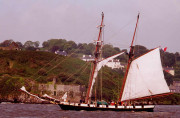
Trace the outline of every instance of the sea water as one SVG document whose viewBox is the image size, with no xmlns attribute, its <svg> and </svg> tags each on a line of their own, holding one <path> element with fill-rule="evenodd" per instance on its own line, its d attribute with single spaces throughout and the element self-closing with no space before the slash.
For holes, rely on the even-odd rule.
<svg viewBox="0 0 180 118">
<path fill-rule="evenodd" d="M 61 110 L 59 106 L 58 105 L 48 104 L 0 104 L 0 118 L 132 118 L 130 117 L 135 118 L 135 117 L 142 118 L 155 118 L 153 117 L 159 118 L 157 117 L 166 118 L 180 118 L 180 105 L 156 105 L 154 112 L 127 112 L 107 111 L 67 111 Z"/>
</svg>

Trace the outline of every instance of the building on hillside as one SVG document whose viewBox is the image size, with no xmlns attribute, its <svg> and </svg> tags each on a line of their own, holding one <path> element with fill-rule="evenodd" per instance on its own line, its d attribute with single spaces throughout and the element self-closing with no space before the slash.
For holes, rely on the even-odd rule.
<svg viewBox="0 0 180 118">
<path fill-rule="evenodd" d="M 109 61 L 108 61 L 106 65 L 107 66 L 113 69 L 123 69 L 125 66 L 121 64 L 119 60 L 117 59 L 113 59 Z"/>
<path fill-rule="evenodd" d="M 39 89 L 41 93 L 41 95 L 47 94 L 57 99 L 60 99 L 60 101 L 62 97 L 67 91 L 68 96 L 68 98 L 67 96 L 68 100 L 72 99 L 74 101 L 78 102 L 85 97 L 86 88 L 85 85 L 68 85 L 56 84 L 56 80 L 54 77 L 52 84 L 39 84 Z"/>
<path fill-rule="evenodd" d="M 174 83 L 169 86 L 170 92 L 176 93 L 180 93 L 180 81 L 174 81 L 172 82 Z"/>
<path fill-rule="evenodd" d="M 19 44 L 17 44 L 14 42 L 12 42 L 9 46 L 5 47 L 0 47 L 0 50 L 21 50 L 18 45 Z"/>
<path fill-rule="evenodd" d="M 61 51 L 57 50 L 56 52 L 55 50 L 55 54 L 62 55 L 63 56 L 67 56 L 67 52 L 65 51 Z"/>
<path fill-rule="evenodd" d="M 122 65 L 118 59 L 115 59 L 108 61 L 106 65 L 107 66 L 113 69 L 117 68 L 118 69 L 122 69 L 126 66 L 124 65 Z M 91 55 L 83 55 L 82 59 L 81 57 L 82 60 L 87 62 L 92 61 L 94 61 L 94 57 Z"/>
<path fill-rule="evenodd" d="M 81 57 L 82 60 L 87 62 L 92 61 L 94 61 L 94 57 L 91 55 L 83 55 L 82 59 Z"/>
<path fill-rule="evenodd" d="M 162 68 L 165 69 L 163 70 L 170 74 L 174 76 L 175 75 L 175 71 L 173 67 L 166 67 Z"/>
</svg>

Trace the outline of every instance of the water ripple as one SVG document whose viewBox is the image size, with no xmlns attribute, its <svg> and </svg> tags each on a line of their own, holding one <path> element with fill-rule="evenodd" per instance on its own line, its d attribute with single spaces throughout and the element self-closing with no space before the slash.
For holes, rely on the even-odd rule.
<svg viewBox="0 0 180 118">
<path fill-rule="evenodd" d="M 176 118 L 180 118 L 180 105 L 157 105 L 154 110 L 154 112 L 126 112 L 106 111 L 67 111 L 61 110 L 59 106 L 58 105 L 48 104 L 0 104 L 0 118 L 120 118 L 118 117 L 125 118 L 137 117 L 140 118 L 156 118 L 163 117 Z"/>
</svg>

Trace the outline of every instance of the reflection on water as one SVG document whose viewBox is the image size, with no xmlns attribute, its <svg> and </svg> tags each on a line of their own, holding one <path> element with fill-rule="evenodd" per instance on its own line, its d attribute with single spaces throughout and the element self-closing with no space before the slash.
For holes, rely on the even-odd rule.
<svg viewBox="0 0 180 118">
<path fill-rule="evenodd" d="M 154 112 L 125 112 L 107 111 L 62 111 L 58 105 L 48 104 L 0 104 L 0 118 L 10 118 L 14 117 L 21 118 L 45 118 L 47 117 L 52 118 L 81 118 L 103 118 L 101 117 L 108 118 L 113 118 L 122 117 L 126 118 L 135 117 L 142 118 L 147 117 L 145 118 L 160 117 L 167 117 L 180 118 L 180 105 L 157 105 L 154 110 Z"/>
</svg>

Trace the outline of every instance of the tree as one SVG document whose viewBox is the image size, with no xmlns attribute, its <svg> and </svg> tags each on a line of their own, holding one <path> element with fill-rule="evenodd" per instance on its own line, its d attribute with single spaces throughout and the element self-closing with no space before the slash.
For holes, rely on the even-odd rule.
<svg viewBox="0 0 180 118">
<path fill-rule="evenodd" d="M 83 49 L 83 44 L 81 43 L 80 42 L 77 46 L 77 48 L 82 49 Z"/>
<path fill-rule="evenodd" d="M 44 41 L 42 45 L 43 47 L 44 48 L 50 47 L 49 46 L 49 42 L 45 41 Z"/>
<path fill-rule="evenodd" d="M 175 65 L 175 55 L 173 53 L 165 52 L 161 51 L 162 60 L 163 66 L 166 66 L 171 67 Z"/>
<path fill-rule="evenodd" d="M 175 55 L 175 59 L 176 61 L 180 61 L 180 56 L 179 52 L 176 52 Z"/>
<path fill-rule="evenodd" d="M 173 78 L 172 80 L 173 76 L 172 75 L 164 71 L 164 73 L 165 79 L 168 85 L 168 86 L 173 83 Z"/>
<path fill-rule="evenodd" d="M 125 53 L 117 58 L 122 62 L 127 63 L 128 59 L 128 54 L 127 49 L 124 49 L 121 51 Z"/>
<path fill-rule="evenodd" d="M 47 41 L 44 41 L 42 45 L 43 45 L 43 48 L 45 48 L 50 51 L 52 51 L 50 50 L 54 47 L 52 46 L 58 46 L 59 48 L 59 50 L 64 50 L 64 47 L 67 41 L 64 39 L 51 39 Z"/>
<path fill-rule="evenodd" d="M 34 41 L 34 45 L 37 49 L 38 48 L 40 43 L 41 42 L 37 41 L 35 43 Z"/>
<path fill-rule="evenodd" d="M 105 46 L 104 44 L 102 51 L 103 49 L 103 57 L 106 58 L 110 56 L 114 55 L 118 53 L 119 52 L 115 50 L 112 45 L 106 44 Z"/>
<path fill-rule="evenodd" d="M 26 41 L 23 46 L 25 49 L 30 50 L 35 50 L 37 47 L 38 49 L 38 47 L 40 43 L 39 41 L 34 41 L 36 42 L 30 41 Z"/>
<path fill-rule="evenodd" d="M 93 43 L 89 43 L 86 48 L 85 52 L 87 52 L 84 54 L 91 55 L 92 55 L 95 49 L 95 45 Z"/>
<path fill-rule="evenodd" d="M 55 51 L 59 50 L 59 46 L 54 46 L 49 50 L 54 53 Z"/>
<path fill-rule="evenodd" d="M 21 88 L 24 82 L 24 79 L 19 77 L 12 77 L 8 75 L 6 75 L 0 78 L 0 86 L 1 90 L 0 88 L 1 97 L 5 97 L 9 95 L 12 95 L 10 96 L 17 94 L 19 92 L 20 86 Z"/>
<path fill-rule="evenodd" d="M 14 42 L 11 38 L 10 40 L 6 40 L 1 43 L 0 46 L 4 47 L 8 47 L 12 42 Z"/>
<path fill-rule="evenodd" d="M 82 53 L 87 54 L 86 51 L 87 47 L 87 43 L 83 43 L 81 48 L 82 52 Z"/>
<path fill-rule="evenodd" d="M 128 52 L 127 49 L 123 49 L 122 52 L 127 53 Z"/>
<path fill-rule="evenodd" d="M 34 47 L 34 43 L 31 41 L 26 41 L 23 46 L 26 48 L 30 47 Z"/>
<path fill-rule="evenodd" d="M 69 42 L 65 43 L 64 48 L 65 51 L 69 53 L 71 52 L 77 48 L 77 44 L 73 41 L 67 41 Z"/>
<path fill-rule="evenodd" d="M 148 52 L 148 49 L 145 47 L 141 45 L 135 45 L 134 47 L 135 57 L 138 57 Z"/>
<path fill-rule="evenodd" d="M 120 49 L 118 47 L 114 47 L 114 51 L 115 50 L 118 52 L 120 52 Z"/>
<path fill-rule="evenodd" d="M 23 48 L 23 44 L 20 42 L 15 42 L 18 46 L 19 48 Z"/>
</svg>

